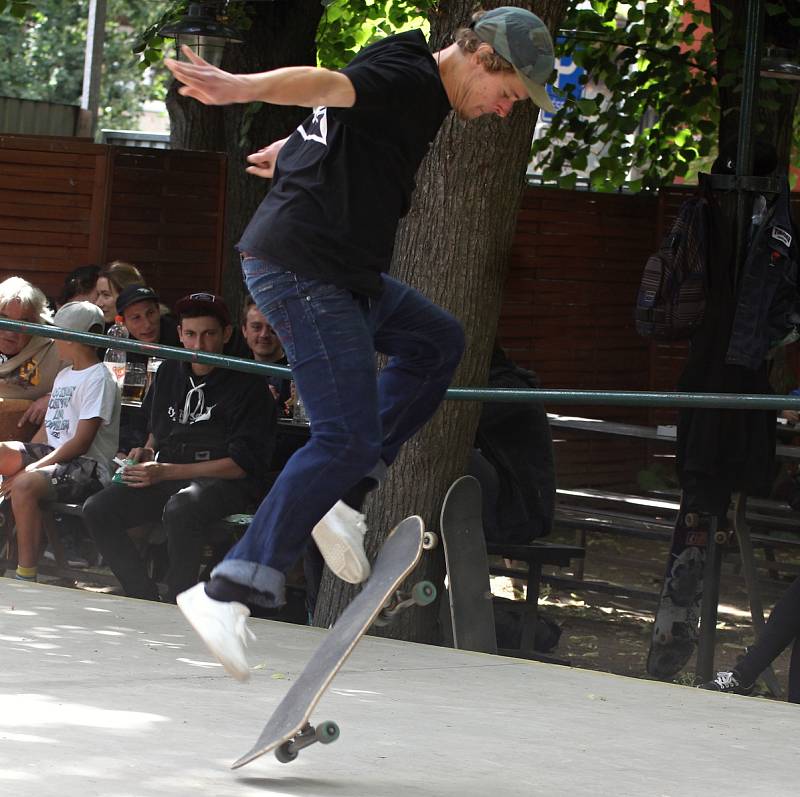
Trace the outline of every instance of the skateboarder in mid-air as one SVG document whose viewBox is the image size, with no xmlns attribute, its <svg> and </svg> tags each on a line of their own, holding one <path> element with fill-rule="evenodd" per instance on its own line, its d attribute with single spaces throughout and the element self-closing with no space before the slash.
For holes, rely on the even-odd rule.
<svg viewBox="0 0 800 797">
<path fill-rule="evenodd" d="M 524 9 L 503 7 L 475 15 L 471 26 L 457 31 L 452 45 L 432 54 L 419 30 L 388 37 L 363 50 L 341 72 L 308 66 L 282 68 L 259 74 L 233 75 L 212 66 L 184 48 L 188 63 L 168 59 L 166 65 L 183 85 L 179 92 L 211 106 L 256 101 L 313 108 L 312 114 L 289 136 L 248 157 L 250 173 L 274 180 L 238 245 L 248 291 L 281 340 L 311 424 L 311 440 L 291 457 L 245 534 L 212 573 L 211 580 L 178 595 L 178 605 L 207 645 L 231 674 L 244 681 L 249 674 L 245 653 L 247 602 L 275 608 L 284 602 L 284 572 L 299 558 L 311 532 L 330 569 L 346 582 L 362 583 L 371 571 L 362 546 L 366 528 L 361 508 L 367 493 L 378 485 L 403 444 L 425 424 L 440 404 L 463 352 L 464 338 L 459 322 L 411 288 L 387 275 L 398 221 L 409 209 L 418 167 L 451 109 L 466 120 L 492 114 L 505 118 L 516 102 L 531 98 L 538 105 L 552 111 L 544 84 L 555 66 L 551 38 L 541 19 Z M 386 367 L 377 374 L 375 351 L 389 355 Z"/>
</svg>

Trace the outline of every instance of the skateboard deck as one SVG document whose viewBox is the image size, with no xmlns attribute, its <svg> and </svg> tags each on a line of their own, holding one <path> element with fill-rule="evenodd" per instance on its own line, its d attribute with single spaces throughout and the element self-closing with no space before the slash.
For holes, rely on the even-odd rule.
<svg viewBox="0 0 800 797">
<path fill-rule="evenodd" d="M 297 679 L 274 711 L 252 749 L 236 761 L 231 768 L 236 769 L 273 750 L 283 763 L 294 759 L 298 750 L 315 741 L 326 743 L 337 739 L 339 731 L 335 723 L 327 722 L 314 729 L 308 723 L 311 714 L 335 676 L 362 637 L 378 617 L 401 583 L 417 564 L 423 549 L 424 524 L 420 517 L 412 516 L 402 521 L 388 536 L 375 561 L 370 578 L 330 630 Z M 389 617 L 400 608 L 413 603 L 424 605 L 435 599 L 436 591 L 432 584 L 420 582 L 408 596 L 387 613 Z"/>
<path fill-rule="evenodd" d="M 480 484 L 472 476 L 464 476 L 455 481 L 448 490 L 442 507 L 440 525 L 449 583 L 448 590 L 455 648 L 497 654 L 497 647 L 493 604 L 488 569 L 488 559 L 482 521 L 482 498 Z"/>
<path fill-rule="evenodd" d="M 676 521 L 663 584 L 655 619 L 647 661 L 647 672 L 654 677 L 663 680 L 670 680 L 681 671 L 691 658 L 697 646 L 708 535 L 716 532 L 716 518 L 710 515 L 687 511 L 681 507 Z"/>
</svg>

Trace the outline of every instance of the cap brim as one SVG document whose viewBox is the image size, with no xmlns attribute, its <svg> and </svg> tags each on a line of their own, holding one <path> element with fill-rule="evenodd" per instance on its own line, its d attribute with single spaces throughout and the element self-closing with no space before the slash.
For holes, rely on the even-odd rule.
<svg viewBox="0 0 800 797">
<path fill-rule="evenodd" d="M 545 86 L 535 83 L 517 70 L 517 74 L 525 85 L 531 99 L 538 107 L 550 113 L 555 113 L 556 109 L 551 100 Z"/>
</svg>

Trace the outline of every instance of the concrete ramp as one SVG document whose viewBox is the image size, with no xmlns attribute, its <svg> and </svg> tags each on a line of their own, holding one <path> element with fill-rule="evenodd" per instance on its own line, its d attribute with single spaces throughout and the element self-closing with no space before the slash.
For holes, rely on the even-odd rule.
<svg viewBox="0 0 800 797">
<path fill-rule="evenodd" d="M 265 621 L 250 621 L 258 639 L 251 646 L 252 681 L 239 685 L 214 663 L 175 607 L 0 578 L 0 794 L 18 797 L 116 797 L 314 795 L 357 797 L 571 796 L 735 797 L 797 795 L 800 788 L 800 707 L 758 699 L 723 696 L 692 689 L 574 669 L 373 638 L 363 640 L 319 706 L 314 719 L 333 719 L 341 726 L 341 737 L 334 745 L 309 747 L 292 764 L 279 764 L 271 754 L 233 773 L 228 766 L 252 745 L 268 717 L 312 653 L 325 631 Z"/>
</svg>

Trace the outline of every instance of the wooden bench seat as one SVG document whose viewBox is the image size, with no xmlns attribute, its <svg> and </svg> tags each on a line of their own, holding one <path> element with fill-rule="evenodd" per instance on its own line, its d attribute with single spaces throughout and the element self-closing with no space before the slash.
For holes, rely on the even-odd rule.
<svg viewBox="0 0 800 797">
<path fill-rule="evenodd" d="M 535 634 L 538 618 L 538 602 L 542 579 L 542 565 L 551 565 L 559 567 L 568 567 L 574 561 L 583 559 L 586 550 L 579 546 L 540 542 L 533 542 L 527 545 L 498 543 L 487 543 L 487 553 L 492 556 L 524 563 L 525 569 L 490 563 L 489 574 L 521 579 L 526 582 L 526 601 L 520 603 L 521 636 L 519 649 L 514 650 L 506 649 L 500 650 L 500 654 L 554 661 L 535 652 Z"/>
</svg>

